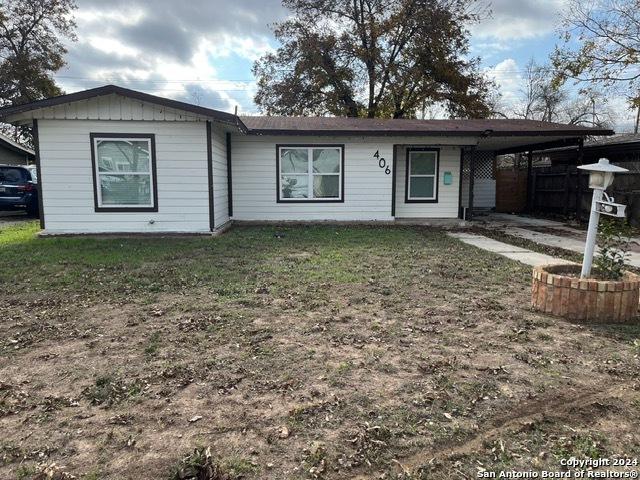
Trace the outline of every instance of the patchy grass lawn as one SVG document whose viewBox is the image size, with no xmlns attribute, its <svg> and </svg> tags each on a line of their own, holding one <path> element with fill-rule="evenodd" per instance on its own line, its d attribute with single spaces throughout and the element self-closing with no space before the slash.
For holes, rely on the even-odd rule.
<svg viewBox="0 0 640 480">
<path fill-rule="evenodd" d="M 464 245 L 435 229 L 388 227 L 239 227 L 218 238 L 35 238 L 35 223 L 0 230 L 0 432 L 0 478 L 31 479 L 46 466 L 84 479 L 140 479 L 223 478 L 432 479 L 475 478 L 478 471 L 510 468 L 559 469 L 560 457 L 640 456 L 640 326 L 594 327 L 576 325 L 529 311 L 530 268 Z"/>
</svg>

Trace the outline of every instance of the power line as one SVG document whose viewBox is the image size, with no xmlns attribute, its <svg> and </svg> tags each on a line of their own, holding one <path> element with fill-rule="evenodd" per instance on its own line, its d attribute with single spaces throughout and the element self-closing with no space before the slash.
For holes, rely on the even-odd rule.
<svg viewBox="0 0 640 480">
<path fill-rule="evenodd" d="M 131 79 L 127 79 L 114 77 L 109 77 L 97 78 L 56 75 L 56 78 L 86 81 L 117 81 L 143 83 L 198 83 L 221 82 L 236 83 L 254 83 L 256 80 L 238 80 L 216 79 L 184 79 L 162 80 Z"/>
<path fill-rule="evenodd" d="M 204 79 L 200 78 L 194 79 L 175 79 L 167 80 L 127 79 L 116 77 L 104 77 L 100 78 L 92 77 L 86 77 L 63 75 L 56 75 L 56 78 L 87 81 L 92 81 L 96 82 L 101 81 L 118 81 L 130 83 L 156 83 L 160 84 L 173 83 L 226 83 L 255 83 L 256 79 Z M 491 71 L 491 69 L 496 67 L 486 67 L 484 73 L 506 77 L 507 76 L 519 76 L 527 73 L 527 70 L 503 70 Z"/>
</svg>

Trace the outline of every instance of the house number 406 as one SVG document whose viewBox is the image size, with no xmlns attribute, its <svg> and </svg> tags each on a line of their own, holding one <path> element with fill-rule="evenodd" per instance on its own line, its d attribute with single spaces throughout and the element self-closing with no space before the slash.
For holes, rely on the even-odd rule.
<svg viewBox="0 0 640 480">
<path fill-rule="evenodd" d="M 391 173 L 390 167 L 388 165 L 385 158 L 380 156 L 379 151 L 375 151 L 377 152 L 372 156 L 377 159 L 378 159 L 378 164 L 381 169 L 384 169 L 384 173 L 388 175 Z"/>
</svg>

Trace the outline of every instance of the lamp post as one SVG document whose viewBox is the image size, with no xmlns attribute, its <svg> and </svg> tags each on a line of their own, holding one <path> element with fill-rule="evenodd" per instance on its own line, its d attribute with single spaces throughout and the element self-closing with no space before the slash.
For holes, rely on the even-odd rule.
<svg viewBox="0 0 640 480">
<path fill-rule="evenodd" d="M 589 278 L 591 271 L 600 214 L 624 218 L 626 206 L 614 203 L 614 199 L 608 196 L 605 191 L 613 182 L 614 174 L 618 172 L 627 172 L 627 169 L 610 164 L 608 159 L 602 157 L 598 163 L 580 166 L 576 167 L 579 169 L 589 171 L 589 187 L 593 189 L 593 195 L 588 228 L 584 255 L 581 273 L 581 278 Z"/>
</svg>

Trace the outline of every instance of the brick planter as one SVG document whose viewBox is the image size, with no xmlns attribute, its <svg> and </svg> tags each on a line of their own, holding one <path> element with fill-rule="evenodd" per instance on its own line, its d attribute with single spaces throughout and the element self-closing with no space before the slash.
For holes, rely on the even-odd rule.
<svg viewBox="0 0 640 480">
<path fill-rule="evenodd" d="M 626 323 L 631 322 L 637 317 L 640 293 L 640 276 L 626 271 L 621 281 L 606 281 L 591 279 L 579 280 L 580 265 L 548 265 L 536 267 L 533 271 L 532 294 L 532 306 L 534 310 L 551 314 L 574 320 L 598 323 Z M 570 276 L 566 274 L 572 274 L 577 276 Z"/>
</svg>

